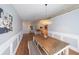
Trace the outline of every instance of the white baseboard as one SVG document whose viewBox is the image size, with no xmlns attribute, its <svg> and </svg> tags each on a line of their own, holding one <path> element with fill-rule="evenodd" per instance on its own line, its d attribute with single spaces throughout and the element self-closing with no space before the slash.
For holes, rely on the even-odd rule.
<svg viewBox="0 0 79 59">
<path fill-rule="evenodd" d="M 0 54 L 1 56 L 4 52 L 5 53 L 6 50 L 9 46 L 10 52 L 9 54 L 11 55 L 15 55 L 15 54 L 20 43 L 22 39 L 23 35 L 23 34 L 24 33 L 20 32 L 16 34 L 12 37 L 2 44 L 0 46 Z M 14 46 L 13 42 L 16 40 L 18 40 L 15 48 L 14 47 L 15 50 L 13 52 L 13 44 Z"/>
<path fill-rule="evenodd" d="M 22 35 L 21 39 L 19 40 L 16 47 L 14 53 L 13 51 L 13 55 L 15 55 L 19 46 L 23 36 L 23 33 L 19 35 Z"/>
<path fill-rule="evenodd" d="M 20 40 L 17 45 L 15 51 L 14 50 L 13 55 L 15 55 L 20 44 L 21 40 Z"/>
<path fill-rule="evenodd" d="M 74 51 L 79 53 L 79 50 L 71 46 L 70 45 L 70 49 L 74 50 Z"/>
<path fill-rule="evenodd" d="M 74 34 L 66 33 L 59 32 L 49 31 L 49 34 L 51 34 L 51 36 L 57 38 L 59 37 L 60 39 L 61 40 L 65 42 L 64 37 L 66 37 L 77 41 L 77 47 L 75 49 L 75 47 L 70 45 L 70 50 L 71 49 L 77 52 L 79 52 L 79 35 Z M 72 41 L 68 42 L 70 44 L 71 42 Z M 56 37 L 56 36 L 57 36 L 58 37 Z M 66 41 L 66 43 L 67 43 L 67 42 Z"/>
</svg>

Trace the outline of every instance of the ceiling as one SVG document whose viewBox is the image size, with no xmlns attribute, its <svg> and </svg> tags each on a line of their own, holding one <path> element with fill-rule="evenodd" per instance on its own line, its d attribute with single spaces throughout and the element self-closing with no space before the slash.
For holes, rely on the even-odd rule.
<svg viewBox="0 0 79 59">
<path fill-rule="evenodd" d="M 31 21 L 43 19 L 48 18 L 54 17 L 59 15 L 62 14 L 66 13 L 74 9 L 75 9 L 79 8 L 79 4 L 48 4 L 46 7 L 45 4 L 13 4 L 13 6 L 19 15 L 22 19 L 23 20 L 27 20 Z"/>
</svg>

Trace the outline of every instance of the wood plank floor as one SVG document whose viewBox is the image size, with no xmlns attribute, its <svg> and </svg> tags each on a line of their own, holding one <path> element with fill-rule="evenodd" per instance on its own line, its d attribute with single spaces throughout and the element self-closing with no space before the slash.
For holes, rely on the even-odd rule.
<svg viewBox="0 0 79 59">
<path fill-rule="evenodd" d="M 33 39 L 33 35 L 35 34 L 32 33 L 28 33 L 30 34 L 25 34 L 24 33 L 23 38 L 17 50 L 16 55 L 28 55 L 29 54 L 28 45 L 28 41 L 32 40 Z"/>
<path fill-rule="evenodd" d="M 76 52 L 71 49 L 69 49 L 69 54 L 72 55 L 79 55 L 79 53 Z"/>
<path fill-rule="evenodd" d="M 17 50 L 16 55 L 29 55 L 28 45 L 28 41 L 29 41 L 33 39 L 33 35 L 35 34 L 32 33 L 28 33 L 30 34 L 25 34 L 24 33 L 23 38 Z M 79 55 L 79 53 L 76 52 L 70 49 L 69 50 L 69 54 L 72 55 Z"/>
</svg>

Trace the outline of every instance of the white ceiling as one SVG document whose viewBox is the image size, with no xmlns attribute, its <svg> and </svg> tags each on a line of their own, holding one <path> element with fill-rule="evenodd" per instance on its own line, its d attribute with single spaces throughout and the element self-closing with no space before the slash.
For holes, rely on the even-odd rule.
<svg viewBox="0 0 79 59">
<path fill-rule="evenodd" d="M 74 9 L 76 9 L 79 8 L 79 5 L 78 4 L 48 4 L 47 7 L 44 4 L 13 4 L 13 6 L 19 15 L 23 20 L 30 20 L 30 21 L 39 20 L 39 19 L 51 18 L 51 17 L 54 17 L 61 14 L 63 14 L 68 12 Z M 46 16 L 46 15 L 48 15 Z M 46 9 L 47 8 L 47 9 Z M 46 10 L 47 10 L 47 11 Z M 47 12 L 47 13 L 46 13 Z"/>
</svg>

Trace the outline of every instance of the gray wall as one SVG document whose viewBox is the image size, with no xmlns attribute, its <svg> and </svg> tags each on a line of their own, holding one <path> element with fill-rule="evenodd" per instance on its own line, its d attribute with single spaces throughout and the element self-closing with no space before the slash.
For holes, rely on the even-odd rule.
<svg viewBox="0 0 79 59">
<path fill-rule="evenodd" d="M 3 4 L 4 5 L 0 4 L 0 9 L 1 7 L 4 11 L 5 12 L 12 15 L 13 17 L 13 25 L 12 25 L 13 27 L 13 31 L 6 33 L 0 34 L 0 44 L 4 43 L 6 41 L 12 37 L 16 34 L 20 32 L 22 29 L 22 22 L 20 18 L 13 7 L 11 6 L 13 5 Z"/>
<path fill-rule="evenodd" d="M 79 34 L 79 9 L 75 10 L 74 10 L 65 14 L 52 18 L 51 19 L 52 23 L 53 24 L 49 25 L 49 31 L 53 31 L 66 33 L 75 34 Z"/>
</svg>

